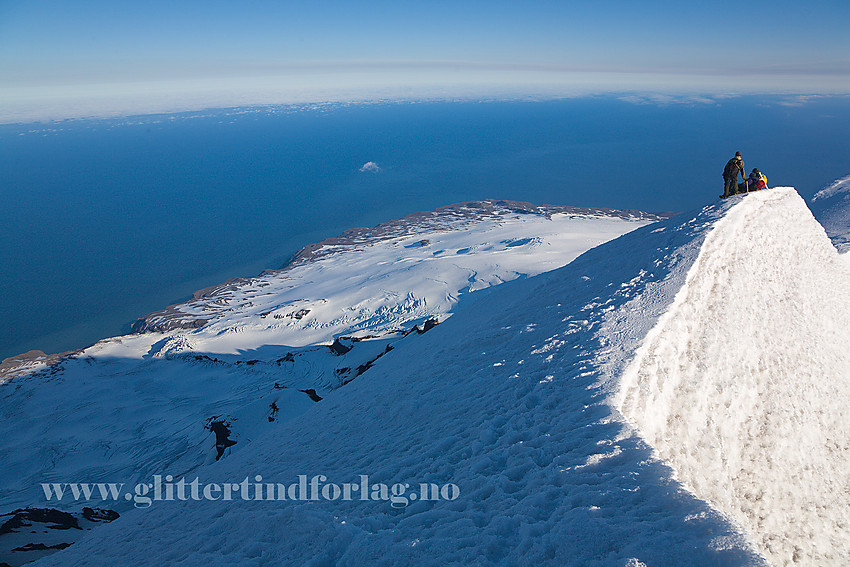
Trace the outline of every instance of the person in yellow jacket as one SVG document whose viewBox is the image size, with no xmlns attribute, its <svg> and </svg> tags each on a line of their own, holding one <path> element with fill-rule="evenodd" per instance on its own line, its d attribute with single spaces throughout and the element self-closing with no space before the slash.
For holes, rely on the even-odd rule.
<svg viewBox="0 0 850 567">
<path fill-rule="evenodd" d="M 757 168 L 754 168 L 746 180 L 746 191 L 749 192 L 768 188 L 766 176 L 760 172 Z"/>
</svg>

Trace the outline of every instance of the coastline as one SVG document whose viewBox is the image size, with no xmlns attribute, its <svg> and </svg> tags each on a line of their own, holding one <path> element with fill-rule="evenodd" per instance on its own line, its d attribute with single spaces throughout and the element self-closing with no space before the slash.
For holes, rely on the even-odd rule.
<svg viewBox="0 0 850 567">
<path fill-rule="evenodd" d="M 487 199 L 450 204 L 428 211 L 419 211 L 369 227 L 352 227 L 335 236 L 304 246 L 279 268 L 264 270 L 255 277 L 234 277 L 217 284 L 194 291 L 190 299 L 170 305 L 141 317 L 129 324 L 131 332 L 116 336 L 136 335 L 151 332 L 167 332 L 179 329 L 199 329 L 217 317 L 214 311 L 207 317 L 186 313 L 194 306 L 216 301 L 260 278 L 282 275 L 295 268 L 329 256 L 390 239 L 446 229 L 459 230 L 484 220 L 496 220 L 507 212 L 537 215 L 550 219 L 553 214 L 563 214 L 575 217 L 601 216 L 631 220 L 655 221 L 669 218 L 674 213 L 653 213 L 635 210 L 541 204 L 537 205 L 523 201 Z M 59 353 L 46 353 L 40 350 L 32 350 L 6 358 L 0 362 L 0 384 L 19 376 L 50 367 L 69 357 L 73 357 L 99 342 L 114 337 L 103 337 L 91 344 Z"/>
<path fill-rule="evenodd" d="M 264 270 L 253 278 L 231 278 L 221 283 L 195 291 L 190 300 L 170 305 L 163 309 L 147 314 L 131 324 L 132 333 L 157 332 L 166 332 L 178 329 L 193 329 L 202 327 L 213 319 L 196 316 L 186 317 L 182 307 L 206 301 L 213 301 L 251 283 L 257 278 L 280 275 L 298 266 L 335 254 L 358 247 L 394 238 L 449 228 L 457 229 L 458 222 L 464 225 L 481 220 L 498 219 L 506 210 L 549 217 L 557 213 L 575 216 L 603 216 L 633 220 L 662 220 L 670 217 L 674 213 L 652 213 L 635 210 L 579 207 L 558 205 L 535 205 L 527 202 L 510 200 L 485 199 L 478 201 L 470 201 L 446 205 L 430 211 L 420 211 L 370 227 L 355 227 L 345 230 L 340 234 L 306 246 L 296 253 L 280 268 Z"/>
</svg>

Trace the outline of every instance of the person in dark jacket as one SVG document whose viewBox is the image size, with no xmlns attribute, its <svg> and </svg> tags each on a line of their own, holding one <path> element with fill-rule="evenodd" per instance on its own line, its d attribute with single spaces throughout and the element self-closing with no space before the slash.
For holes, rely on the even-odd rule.
<svg viewBox="0 0 850 567">
<path fill-rule="evenodd" d="M 737 180 L 739 173 L 743 181 L 746 181 L 745 167 L 739 150 L 733 158 L 728 161 L 723 171 L 724 187 L 724 193 L 720 198 L 726 198 L 732 195 L 739 193 L 739 189 Z"/>
</svg>

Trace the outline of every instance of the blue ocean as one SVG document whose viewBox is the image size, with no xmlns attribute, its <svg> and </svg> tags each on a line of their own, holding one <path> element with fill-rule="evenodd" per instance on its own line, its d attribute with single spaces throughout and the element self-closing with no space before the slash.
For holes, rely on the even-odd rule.
<svg viewBox="0 0 850 567">
<path fill-rule="evenodd" d="M 33 349 L 58 353 L 127 331 L 133 319 L 187 298 L 196 289 L 282 265 L 298 248 L 355 226 L 368 226 L 418 211 L 467 200 L 500 198 L 542 203 L 665 211 L 686 211 L 715 200 L 722 191 L 721 169 L 735 151 L 742 151 L 747 168 L 761 168 L 772 185 L 793 185 L 806 197 L 850 170 L 850 98 L 735 97 L 710 101 L 645 101 L 608 96 L 556 101 L 395 103 L 234 109 L 159 116 L 0 126 L 0 359 Z M 378 167 L 360 170 L 369 161 Z"/>
</svg>

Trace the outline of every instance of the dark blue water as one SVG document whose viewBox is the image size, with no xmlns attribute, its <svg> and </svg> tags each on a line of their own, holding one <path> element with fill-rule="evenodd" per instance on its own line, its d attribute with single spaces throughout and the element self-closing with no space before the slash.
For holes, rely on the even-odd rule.
<svg viewBox="0 0 850 567">
<path fill-rule="evenodd" d="M 420 103 L 183 114 L 134 120 L 71 121 L 53 125 L 5 125 L 0 132 L 0 358 L 35 348 L 56 353 L 120 333 L 133 319 L 187 297 L 196 289 L 279 266 L 302 246 L 354 226 L 371 225 L 416 211 L 461 201 L 491 197 L 561 204 L 667 211 L 689 210 L 715 199 L 722 189 L 720 173 L 727 159 L 740 149 L 749 168 L 760 167 L 772 185 L 795 185 L 805 196 L 850 171 L 850 98 L 819 98 L 803 106 L 783 106 L 779 98 L 738 98 L 711 105 L 640 106 L 610 97 L 550 102 L 520 103 Z M 367 161 L 376 161 L 384 170 L 377 174 L 357 171 Z"/>
</svg>

